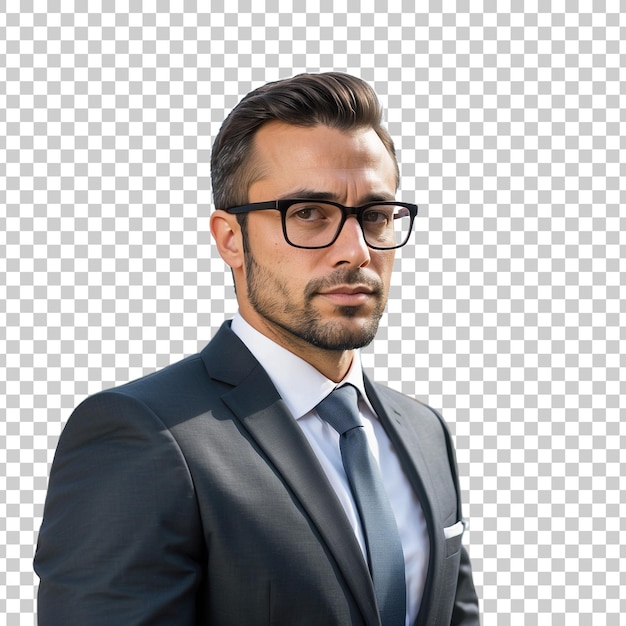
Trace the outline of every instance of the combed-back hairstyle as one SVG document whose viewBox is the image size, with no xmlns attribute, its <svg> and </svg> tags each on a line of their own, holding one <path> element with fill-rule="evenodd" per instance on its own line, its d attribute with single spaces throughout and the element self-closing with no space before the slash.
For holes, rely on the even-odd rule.
<svg viewBox="0 0 626 626">
<path fill-rule="evenodd" d="M 231 112 L 224 122 L 214 142 L 211 158 L 211 174 L 215 208 L 224 209 L 248 203 L 248 188 L 261 176 L 262 170 L 254 152 L 253 142 L 256 131 L 265 123 L 275 121 L 302 127 L 322 125 L 343 131 L 373 128 L 394 160 L 397 180 L 399 176 L 393 141 L 382 124 L 382 108 L 373 89 L 361 79 L 344 73 L 331 72 L 318 74 L 300 74 L 288 79 L 269 83 L 249 93 Z"/>
</svg>

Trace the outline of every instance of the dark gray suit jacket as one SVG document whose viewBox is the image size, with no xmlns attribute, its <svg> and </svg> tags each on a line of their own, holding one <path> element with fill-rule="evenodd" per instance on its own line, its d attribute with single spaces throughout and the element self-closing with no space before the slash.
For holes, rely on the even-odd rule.
<svg viewBox="0 0 626 626">
<path fill-rule="evenodd" d="M 38 608 L 39 626 L 219 625 L 224 626 L 282 625 L 286 626 L 379 625 L 370 577 L 353 532 L 336 497 L 306 439 L 261 366 L 226 324 L 202 352 L 142 379 L 90 397 L 75 410 L 62 433 L 53 464 L 35 562 L 40 581 Z M 444 530 L 462 519 L 454 453 L 450 437 L 438 413 L 392 390 L 365 381 L 368 395 L 394 445 L 425 512 L 430 538 L 430 563 L 417 624 L 478 624 L 478 605 L 467 554 L 461 544 L 461 534 L 446 540 Z"/>
</svg>

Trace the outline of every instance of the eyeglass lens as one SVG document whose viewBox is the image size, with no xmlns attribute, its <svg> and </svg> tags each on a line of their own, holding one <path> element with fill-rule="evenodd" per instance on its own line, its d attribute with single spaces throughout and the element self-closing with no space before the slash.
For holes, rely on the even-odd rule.
<svg viewBox="0 0 626 626">
<path fill-rule="evenodd" d="M 328 245 L 335 239 L 342 224 L 342 210 L 336 206 L 317 201 L 296 203 L 290 206 L 285 215 L 285 229 L 288 240 L 294 245 L 304 247 L 323 247 Z M 410 234 L 411 222 L 411 215 L 406 207 L 394 205 L 376 205 L 369 207 L 362 212 L 360 220 L 365 241 L 368 245 L 379 248 L 393 248 L 404 244 Z"/>
</svg>

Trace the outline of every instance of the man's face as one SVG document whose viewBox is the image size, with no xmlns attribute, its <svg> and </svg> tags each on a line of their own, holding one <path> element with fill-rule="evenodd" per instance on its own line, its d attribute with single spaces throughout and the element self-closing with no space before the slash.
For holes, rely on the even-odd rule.
<svg viewBox="0 0 626 626">
<path fill-rule="evenodd" d="M 386 304 L 395 251 L 371 250 L 365 243 L 359 223 L 353 215 L 347 219 L 338 238 L 330 247 L 321 249 L 301 249 L 288 245 L 283 236 L 279 211 L 270 210 L 248 213 L 244 268 L 245 286 L 237 285 L 240 310 L 249 323 L 274 340 L 297 353 L 311 346 L 327 350 L 346 351 L 369 344 L 375 335 Z M 261 127 L 255 138 L 256 157 L 263 175 L 249 188 L 249 203 L 290 198 L 306 198 L 326 194 L 327 199 L 349 206 L 357 206 L 375 200 L 391 200 L 395 198 L 396 172 L 393 160 L 372 128 L 346 133 L 323 126 L 307 128 L 273 122 Z"/>
</svg>

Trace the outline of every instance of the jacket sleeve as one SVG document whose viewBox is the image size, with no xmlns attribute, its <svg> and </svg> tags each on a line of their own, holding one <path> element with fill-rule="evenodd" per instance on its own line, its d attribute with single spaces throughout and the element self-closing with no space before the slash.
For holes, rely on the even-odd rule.
<svg viewBox="0 0 626 626">
<path fill-rule="evenodd" d="M 205 549 L 192 481 L 183 456 L 171 433 L 150 409 L 134 398 L 111 390 L 89 398 L 71 416 L 61 436 L 50 474 L 48 491 L 35 559 L 35 570 L 40 578 L 38 598 L 38 626 L 101 626 L 113 624 L 136 625 L 195 624 L 195 595 L 202 573 L 202 556 Z"/>
<path fill-rule="evenodd" d="M 460 556 L 460 563 L 453 609 L 451 619 L 451 626 L 480 626 L 479 603 L 474 583 L 469 555 L 465 547 L 461 545 Z M 463 519 L 462 514 L 461 493 L 458 475 L 458 467 L 456 459 L 456 454 L 450 433 L 440 413 L 434 411 L 443 425 L 446 436 L 447 450 L 452 474 L 457 493 L 458 518 Z"/>
<path fill-rule="evenodd" d="M 462 548 L 458 580 L 455 600 L 451 622 L 451 625 L 460 626 L 479 626 L 479 606 L 478 599 L 473 581 L 471 567 L 468 553 L 464 546 Z"/>
</svg>

